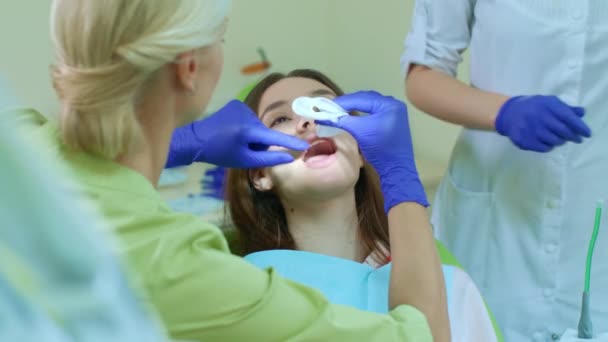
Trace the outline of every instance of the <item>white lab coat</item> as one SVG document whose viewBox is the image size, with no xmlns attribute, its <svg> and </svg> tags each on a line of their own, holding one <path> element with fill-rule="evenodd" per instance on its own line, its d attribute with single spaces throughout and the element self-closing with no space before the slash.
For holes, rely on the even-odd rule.
<svg viewBox="0 0 608 342">
<path fill-rule="evenodd" d="M 600 198 L 608 199 L 608 95 L 608 0 L 416 0 L 412 30 L 406 38 L 402 64 L 405 71 L 411 63 L 423 64 L 454 76 L 463 51 L 468 48 L 471 56 L 470 79 L 474 87 L 507 95 L 553 94 L 572 105 L 584 106 L 587 110 L 584 120 L 593 130 L 593 137 L 579 145 L 569 143 L 546 154 L 522 151 L 498 133 L 464 129 L 455 145 L 447 174 L 438 189 L 432 220 L 438 237 L 457 257 L 476 282 L 494 314 L 508 341 L 556 341 L 567 328 L 576 328 L 583 289 L 585 258 L 593 224 L 595 203 Z M 604 225 L 599 235 L 594 259 L 591 288 L 594 327 L 598 333 L 608 331 L 608 226 Z"/>
</svg>

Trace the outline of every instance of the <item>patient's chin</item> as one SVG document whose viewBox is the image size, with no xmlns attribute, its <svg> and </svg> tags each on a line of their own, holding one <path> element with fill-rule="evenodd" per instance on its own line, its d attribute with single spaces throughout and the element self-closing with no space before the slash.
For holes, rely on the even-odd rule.
<svg viewBox="0 0 608 342">
<path fill-rule="evenodd" d="M 329 177 L 318 177 L 313 179 L 307 179 L 296 186 L 292 186 L 282 189 L 283 195 L 292 199 L 314 201 L 320 202 L 327 201 L 342 197 L 354 190 L 357 179 L 353 179 Z"/>
<path fill-rule="evenodd" d="M 179 117 L 177 121 L 176 119 L 176 127 L 181 127 L 191 123 L 195 121 L 203 119 L 205 116 L 201 113 L 193 112 L 189 112 L 191 113 L 184 114 L 180 119 Z"/>
<path fill-rule="evenodd" d="M 271 173 L 274 183 L 281 194 L 287 199 L 300 200 L 324 201 L 343 195 L 349 191 L 353 191 L 359 177 L 360 169 L 355 165 L 347 160 L 344 156 L 338 155 L 335 161 L 324 163 L 323 159 L 317 164 L 312 167 L 308 165 L 301 159 L 293 163 L 271 168 Z"/>
</svg>

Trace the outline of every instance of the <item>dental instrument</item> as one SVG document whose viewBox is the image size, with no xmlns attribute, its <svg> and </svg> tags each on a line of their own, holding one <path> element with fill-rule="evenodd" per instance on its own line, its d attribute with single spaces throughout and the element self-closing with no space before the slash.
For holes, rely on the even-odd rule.
<svg viewBox="0 0 608 342">
<path fill-rule="evenodd" d="M 595 214 L 595 220 L 592 235 L 588 249 L 587 257 L 586 261 L 585 278 L 584 290 L 582 300 L 581 315 L 578 326 L 578 337 L 582 339 L 593 339 L 593 329 L 590 311 L 590 283 L 592 259 L 593 253 L 599 230 L 601 219 L 603 203 L 601 199 L 597 204 Z"/>
<path fill-rule="evenodd" d="M 337 123 L 340 117 L 350 115 L 337 104 L 331 100 L 323 97 L 297 97 L 292 104 L 292 110 L 299 115 L 316 120 L 328 120 Z M 342 130 L 338 128 L 320 125 L 316 125 L 316 132 L 319 137 L 331 137 L 336 135 L 342 131 Z"/>
</svg>

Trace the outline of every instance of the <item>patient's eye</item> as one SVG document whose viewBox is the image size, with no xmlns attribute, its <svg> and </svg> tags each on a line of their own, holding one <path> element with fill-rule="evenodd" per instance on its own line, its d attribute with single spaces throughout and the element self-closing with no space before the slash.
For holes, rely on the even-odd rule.
<svg viewBox="0 0 608 342">
<path fill-rule="evenodd" d="M 281 116 L 279 116 L 272 121 L 270 125 L 270 128 L 272 128 L 278 125 L 282 124 L 291 120 L 292 119 L 288 117 L 283 115 Z"/>
</svg>

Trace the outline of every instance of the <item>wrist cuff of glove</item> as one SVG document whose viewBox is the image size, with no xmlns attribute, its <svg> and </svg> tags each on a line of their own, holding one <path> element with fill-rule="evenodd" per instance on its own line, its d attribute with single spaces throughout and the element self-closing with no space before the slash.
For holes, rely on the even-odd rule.
<svg viewBox="0 0 608 342">
<path fill-rule="evenodd" d="M 419 178 L 403 177 L 392 177 L 390 178 L 382 179 L 381 184 L 382 192 L 384 196 L 384 205 L 385 213 L 388 214 L 389 210 L 400 203 L 409 202 L 415 202 L 427 208 L 429 205 L 424 188 Z"/>
<path fill-rule="evenodd" d="M 498 133 L 504 136 L 508 136 L 507 127 L 507 122 L 506 124 L 507 117 L 505 114 L 512 103 L 518 100 L 524 96 L 516 96 L 508 99 L 501 107 L 496 117 L 495 124 L 495 128 Z"/>
<path fill-rule="evenodd" d="M 203 148 L 204 142 L 199 139 L 194 127 L 194 123 L 175 129 L 172 136 L 168 158 L 165 167 L 168 168 L 191 165 L 195 161 L 202 157 L 200 152 L 205 149 Z"/>
</svg>

